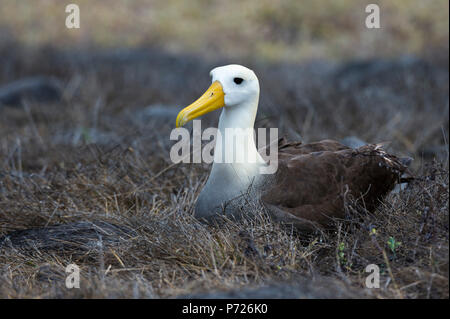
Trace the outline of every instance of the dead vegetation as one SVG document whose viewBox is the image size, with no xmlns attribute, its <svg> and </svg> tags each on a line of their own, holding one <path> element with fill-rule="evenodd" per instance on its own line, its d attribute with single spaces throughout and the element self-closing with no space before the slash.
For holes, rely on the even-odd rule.
<svg viewBox="0 0 450 319">
<path fill-rule="evenodd" d="M 210 168 L 206 165 L 173 165 L 169 159 L 169 133 L 176 121 L 169 111 L 145 116 L 144 107 L 150 104 L 185 106 L 208 86 L 210 67 L 230 61 L 201 61 L 193 57 L 172 55 L 153 49 L 110 52 L 64 52 L 51 48 L 30 52 L 13 43 L 0 47 L 2 59 L 1 85 L 29 74 L 57 76 L 65 85 L 61 102 L 47 104 L 24 100 L 21 107 L 0 106 L 0 224 L 3 237 L 0 241 L 0 296 L 4 298 L 54 298 L 79 297 L 158 298 L 204 294 L 208 291 L 238 289 L 285 282 L 298 292 L 308 285 L 301 282 L 312 279 L 315 288 L 301 297 L 448 298 L 448 205 L 449 201 L 448 154 L 448 62 L 415 59 L 372 60 L 336 66 L 322 61 L 296 65 L 249 65 L 259 74 L 263 93 L 257 126 L 277 127 L 292 138 L 310 141 L 354 135 L 369 142 L 391 141 L 390 152 L 414 157 L 413 172 L 417 178 L 404 190 L 391 194 L 372 215 L 349 200 L 346 220 L 336 221 L 335 231 L 306 236 L 269 220 L 264 211 L 255 212 L 257 217 L 236 222 L 224 219 L 221 227 L 199 223 L 192 216 L 192 207 Z M 75 262 L 81 269 L 81 288 L 69 290 L 65 286 L 65 266 Z M 381 271 L 381 289 L 364 289 L 367 264 L 377 264 Z M 49 238 L 42 238 L 40 230 L 24 232 L 31 240 L 24 242 L 20 230 L 47 226 Z M 215 123 L 218 114 L 206 118 L 205 125 Z"/>
</svg>

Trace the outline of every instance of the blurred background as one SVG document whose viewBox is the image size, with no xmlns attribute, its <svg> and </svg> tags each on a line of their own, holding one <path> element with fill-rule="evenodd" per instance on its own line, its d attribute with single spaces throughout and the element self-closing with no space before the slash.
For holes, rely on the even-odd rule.
<svg viewBox="0 0 450 319">
<path fill-rule="evenodd" d="M 153 46 L 170 53 L 198 55 L 205 58 L 217 55 L 230 58 L 246 58 L 267 62 L 287 61 L 296 62 L 312 59 L 346 60 L 355 58 L 390 57 L 407 54 L 428 55 L 434 51 L 448 49 L 448 2 L 443 0 L 433 0 L 425 2 L 417 0 L 380 1 L 337 0 L 320 2 L 311 0 L 299 1 L 288 0 L 276 1 L 263 0 L 235 1 L 180 1 L 168 0 L 76 1 L 81 11 L 81 29 L 69 30 L 64 27 L 66 15 L 64 8 L 71 1 L 41 0 L 31 2 L 26 0 L 3 0 L 0 17 L 3 41 L 12 39 L 23 45 L 34 47 L 51 45 L 60 49 L 87 48 L 135 48 L 145 46 Z M 367 15 L 365 8 L 370 3 L 377 3 L 381 10 L 381 29 L 367 29 L 364 22 Z"/>
<path fill-rule="evenodd" d="M 367 1 L 354 0 L 324 1 L 201 1 L 144 0 L 126 1 L 79 1 L 81 26 L 78 30 L 65 28 L 67 1 L 47 0 L 2 0 L 0 14 L 0 56 L 2 67 L 0 73 L 0 103 L 14 107 L 1 107 L 2 119 L 0 130 L 4 140 L 20 126 L 21 112 L 13 108 L 28 102 L 28 109 L 41 136 L 51 134 L 51 143 L 83 142 L 117 142 L 130 134 L 135 135 L 138 122 L 157 120 L 158 125 L 169 123 L 171 129 L 178 110 L 196 98 L 209 84 L 208 72 L 211 68 L 228 63 L 239 63 L 253 68 L 261 80 L 262 94 L 257 126 L 278 127 L 293 138 L 309 141 L 325 138 L 339 139 L 356 137 L 366 142 L 392 141 L 397 149 L 416 156 L 441 154 L 444 137 L 448 135 L 448 100 L 448 0 L 374 1 L 379 5 L 381 29 L 369 29 L 365 26 Z M 125 118 L 126 113 L 134 119 L 127 126 L 113 123 Z M 207 116 L 207 124 L 215 124 L 218 114 Z M 45 108 L 30 105 L 37 102 L 47 104 Z"/>
</svg>

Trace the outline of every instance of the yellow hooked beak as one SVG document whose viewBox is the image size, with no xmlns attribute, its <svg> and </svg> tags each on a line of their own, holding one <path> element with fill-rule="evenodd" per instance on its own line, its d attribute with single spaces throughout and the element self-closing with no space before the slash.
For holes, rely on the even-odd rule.
<svg viewBox="0 0 450 319">
<path fill-rule="evenodd" d="M 215 81 L 202 96 L 190 105 L 185 108 L 181 110 L 177 117 L 176 122 L 176 126 L 177 128 L 182 126 L 188 122 L 207 113 L 211 112 L 225 106 L 224 97 L 225 95 L 223 91 L 222 85 L 217 81 Z"/>
</svg>

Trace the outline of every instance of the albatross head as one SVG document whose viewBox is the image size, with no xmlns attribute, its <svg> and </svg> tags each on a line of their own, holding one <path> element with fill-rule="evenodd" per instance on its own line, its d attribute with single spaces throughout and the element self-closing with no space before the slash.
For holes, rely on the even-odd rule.
<svg viewBox="0 0 450 319">
<path fill-rule="evenodd" d="M 214 68 L 210 73 L 212 80 L 212 84 L 204 94 L 192 104 L 182 110 L 178 115 L 176 121 L 176 126 L 180 127 L 192 120 L 205 114 L 224 107 L 228 111 L 237 110 L 232 113 L 242 113 L 239 115 L 250 115 L 248 119 L 249 125 L 253 126 L 254 119 L 256 115 L 256 111 L 259 97 L 259 84 L 258 79 L 253 71 L 241 65 L 233 64 Z M 244 116 L 245 120 L 248 117 Z"/>
</svg>

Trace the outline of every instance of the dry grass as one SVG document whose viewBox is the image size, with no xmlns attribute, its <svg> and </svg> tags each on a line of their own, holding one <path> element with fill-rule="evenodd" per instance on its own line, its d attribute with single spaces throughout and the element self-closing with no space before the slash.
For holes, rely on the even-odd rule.
<svg viewBox="0 0 450 319">
<path fill-rule="evenodd" d="M 52 104 L 25 103 L 23 108 L 0 107 L 0 223 L 3 235 L 15 230 L 84 221 L 103 221 L 126 226 L 134 231 L 121 236 L 119 241 L 111 242 L 106 235 L 99 239 L 100 245 L 63 245 L 56 249 L 42 247 L 14 250 L 5 242 L 0 253 L 0 296 L 5 298 L 44 297 L 171 297 L 219 289 L 240 288 L 274 282 L 295 282 L 295 278 L 325 278 L 325 283 L 342 283 L 354 296 L 388 298 L 448 298 L 448 205 L 449 201 L 448 158 L 448 61 L 406 60 L 378 60 L 341 66 L 322 62 L 307 64 L 250 64 L 260 77 L 263 93 L 257 126 L 279 127 L 283 133 L 307 141 L 356 135 L 370 142 L 392 140 L 391 150 L 400 155 L 411 155 L 416 159 L 413 169 L 418 178 L 405 190 L 389 196 L 372 215 L 349 203 L 347 220 L 336 221 L 336 232 L 306 236 L 269 220 L 263 211 L 257 211 L 255 218 L 237 222 L 225 219 L 220 227 L 202 224 L 192 218 L 192 207 L 208 172 L 208 165 L 173 165 L 168 158 L 169 134 L 175 120 L 174 116 L 158 117 L 146 116 L 142 106 L 150 104 L 187 105 L 208 86 L 208 72 L 211 66 L 228 62 L 224 60 L 203 62 L 193 57 L 172 55 L 152 49 L 115 52 L 64 52 L 51 48 L 29 51 L 12 42 L 0 48 L 3 68 L 0 74 L 0 84 L 29 74 L 47 74 L 59 77 L 66 85 L 63 101 Z M 64 285 L 64 266 L 74 262 L 81 267 L 81 289 L 67 290 Z M 366 264 L 378 264 L 381 270 L 381 289 L 364 290 Z M 205 118 L 205 123 L 216 123 L 217 113 Z M 402 243 L 392 251 L 389 247 L 388 240 Z M 325 288 L 314 295 L 322 298 L 330 288 Z"/>
</svg>

